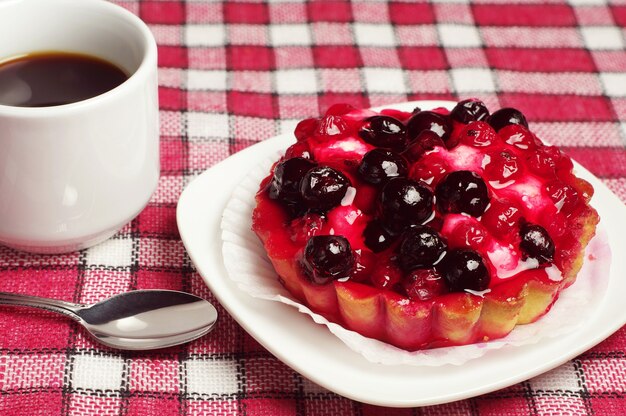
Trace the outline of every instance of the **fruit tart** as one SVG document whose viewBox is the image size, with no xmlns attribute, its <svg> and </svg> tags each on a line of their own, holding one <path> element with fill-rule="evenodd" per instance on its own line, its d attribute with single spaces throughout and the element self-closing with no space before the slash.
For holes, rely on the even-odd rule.
<svg viewBox="0 0 626 416">
<path fill-rule="evenodd" d="M 573 161 L 556 147 L 545 144 L 530 130 L 524 114 L 513 108 L 502 108 L 492 113 L 477 98 L 461 101 L 450 111 L 444 108 L 406 112 L 388 109 L 377 112 L 341 104 L 332 106 L 323 117 L 303 120 L 295 128 L 296 141 L 274 165 L 257 192 L 251 227 L 260 239 L 281 283 L 297 299 L 313 311 L 346 328 L 409 351 L 487 341 L 507 335 L 517 325 L 533 322 L 548 312 L 562 290 L 573 283 L 583 262 L 585 248 L 595 232 L 599 217 L 589 203 L 594 190 L 589 183 L 573 174 Z"/>
</svg>

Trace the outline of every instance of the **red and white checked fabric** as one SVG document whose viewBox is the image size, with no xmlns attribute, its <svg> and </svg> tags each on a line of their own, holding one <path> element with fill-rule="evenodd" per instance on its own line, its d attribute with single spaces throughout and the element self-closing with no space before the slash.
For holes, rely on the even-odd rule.
<svg viewBox="0 0 626 416">
<path fill-rule="evenodd" d="M 319 114 L 336 101 L 365 107 L 418 99 L 451 99 L 479 97 L 491 108 L 510 105 L 523 111 L 541 137 L 558 145 L 598 176 L 626 202 L 626 2 L 622 0 L 531 0 L 337 1 L 118 1 L 147 21 L 159 43 L 162 178 L 149 206 L 114 238 L 92 249 L 61 256 L 35 256 L 0 248 L 0 290 L 88 303 L 130 289 L 153 288 L 184 290 L 217 302 L 194 270 L 184 250 L 176 228 L 175 213 L 178 196 L 193 177 L 237 151 L 279 133 L 291 131 L 299 119 Z M 626 415 L 626 332 L 624 328 L 598 346 L 547 374 L 493 393 L 463 401 L 417 409 L 385 409 L 350 401 L 316 386 L 285 366 L 249 337 L 220 307 L 221 318 L 214 333 L 190 344 L 154 352 L 120 352 L 95 344 L 72 322 L 41 311 L 0 307 L 0 414 L 8 416 L 55 415 L 270 415 L 275 416 L 360 415 Z"/>
</svg>

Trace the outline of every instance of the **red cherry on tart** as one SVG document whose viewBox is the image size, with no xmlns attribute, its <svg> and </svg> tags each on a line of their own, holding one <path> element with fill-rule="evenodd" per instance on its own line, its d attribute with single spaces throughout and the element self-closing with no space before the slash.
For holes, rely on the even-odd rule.
<svg viewBox="0 0 626 416">
<path fill-rule="evenodd" d="M 490 112 L 481 100 L 471 99 L 459 102 L 451 111 L 441 108 L 408 112 L 388 109 L 378 112 L 335 104 L 323 117 L 306 119 L 296 126 L 296 140 L 261 183 L 253 215 L 253 229 L 260 239 L 282 283 L 295 298 L 329 320 L 361 334 L 409 350 L 460 345 L 491 340 L 507 335 L 515 326 L 534 322 L 548 312 L 562 290 L 572 284 L 583 263 L 584 249 L 594 235 L 599 216 L 589 203 L 593 190 L 590 184 L 574 175 L 572 160 L 555 147 L 546 145 L 531 132 L 524 113 L 511 107 Z"/>
</svg>

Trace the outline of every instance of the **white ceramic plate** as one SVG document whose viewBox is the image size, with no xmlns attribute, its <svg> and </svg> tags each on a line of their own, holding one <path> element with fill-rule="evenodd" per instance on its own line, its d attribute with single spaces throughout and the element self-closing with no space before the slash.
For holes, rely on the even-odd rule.
<svg viewBox="0 0 626 416">
<path fill-rule="evenodd" d="M 307 316 L 284 304 L 256 299 L 243 292 L 228 277 L 222 261 L 221 216 L 232 191 L 247 173 L 250 166 L 286 147 L 294 140 L 291 134 L 274 137 L 239 152 L 203 173 L 186 188 L 180 198 L 177 210 L 177 221 L 182 240 L 194 265 L 219 301 L 241 326 L 274 355 L 308 379 L 340 395 L 359 401 L 383 406 L 406 407 L 430 405 L 458 400 L 486 393 L 515 384 L 556 367 L 595 345 L 626 324 L 623 302 L 626 288 L 626 256 L 614 255 L 606 298 L 580 330 L 561 338 L 543 340 L 536 344 L 490 351 L 483 356 L 459 366 L 449 365 L 434 367 L 390 366 L 372 363 L 350 349 L 324 327 L 316 324 Z M 578 174 L 591 182 L 595 189 L 593 204 L 598 210 L 605 226 L 613 253 L 624 253 L 626 245 L 622 238 L 626 233 L 626 208 L 608 188 L 586 170 L 577 165 Z M 450 106 L 450 102 L 422 101 L 392 106 L 408 112 L 416 106 L 423 108 Z"/>
</svg>

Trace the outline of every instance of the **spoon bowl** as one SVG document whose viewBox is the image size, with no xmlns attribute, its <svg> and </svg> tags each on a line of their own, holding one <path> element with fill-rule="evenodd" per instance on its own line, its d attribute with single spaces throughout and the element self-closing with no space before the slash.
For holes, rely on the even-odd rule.
<svg viewBox="0 0 626 416">
<path fill-rule="evenodd" d="M 0 304 L 36 307 L 65 315 L 80 323 L 94 338 L 103 344 L 115 348 L 129 350 L 144 350 L 168 347 L 188 342 L 204 335 L 212 330 L 217 320 L 217 311 L 211 303 L 197 296 L 182 292 L 166 290 L 138 290 L 116 295 L 107 299 L 91 305 L 80 305 L 58 300 L 0 292 Z"/>
</svg>

